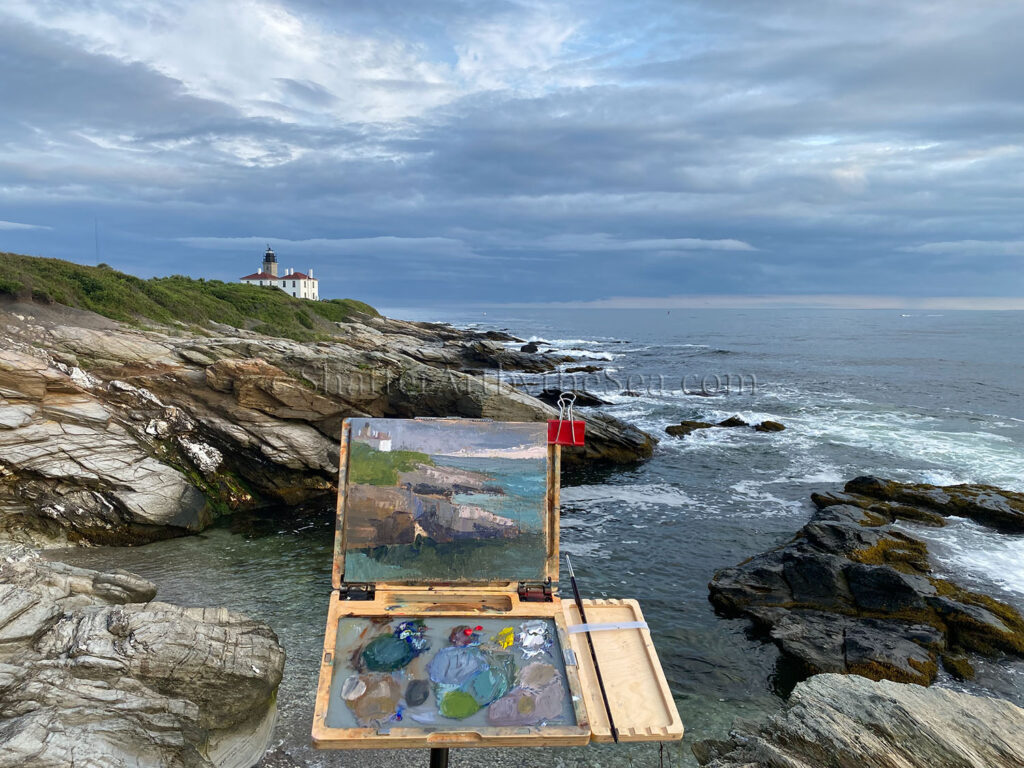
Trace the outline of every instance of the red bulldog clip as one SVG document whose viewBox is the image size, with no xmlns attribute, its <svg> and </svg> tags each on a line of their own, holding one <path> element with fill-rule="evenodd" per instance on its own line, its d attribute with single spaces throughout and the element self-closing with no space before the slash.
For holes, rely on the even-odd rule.
<svg viewBox="0 0 1024 768">
<path fill-rule="evenodd" d="M 581 420 L 574 420 L 573 406 L 576 398 L 575 394 L 571 392 L 563 392 L 558 399 L 559 419 L 548 420 L 548 444 L 567 446 L 583 446 L 585 441 L 585 422 Z"/>
</svg>

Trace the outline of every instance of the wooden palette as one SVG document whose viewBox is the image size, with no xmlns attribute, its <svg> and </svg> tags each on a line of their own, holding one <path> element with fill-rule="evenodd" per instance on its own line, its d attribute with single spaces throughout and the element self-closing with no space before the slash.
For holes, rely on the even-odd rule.
<svg viewBox="0 0 1024 768">
<path fill-rule="evenodd" d="M 589 720 L 575 658 L 563 650 L 569 647 L 564 616 L 559 602 L 541 603 L 520 602 L 516 593 L 441 589 L 397 592 L 378 590 L 373 601 L 348 601 L 339 599 L 337 592 L 332 593 L 312 731 L 314 747 L 323 748 L 386 748 L 476 746 L 565 746 L 586 744 L 590 739 Z M 343 660 L 338 660 L 337 632 L 340 619 L 348 617 L 420 618 L 429 623 L 451 622 L 470 625 L 497 619 L 513 624 L 532 619 L 547 619 L 555 625 L 557 635 L 553 652 L 560 660 L 568 690 L 573 722 L 512 727 L 468 725 L 455 720 L 440 721 L 429 727 L 330 727 L 339 720 L 331 709 L 346 706 L 337 697 L 337 684 L 334 678 L 336 664 L 341 674 L 348 675 L 349 671 Z M 495 606 L 506 602 L 508 610 L 497 610 Z M 335 695 L 332 699 L 332 681 Z"/>
</svg>

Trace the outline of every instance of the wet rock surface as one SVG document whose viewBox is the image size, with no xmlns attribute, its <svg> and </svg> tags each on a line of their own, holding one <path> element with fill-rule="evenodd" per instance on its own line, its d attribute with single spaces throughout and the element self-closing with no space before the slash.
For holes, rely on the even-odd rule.
<svg viewBox="0 0 1024 768">
<path fill-rule="evenodd" d="M 590 393 L 580 390 L 567 390 L 575 396 L 574 407 L 595 407 L 609 404 L 608 402 Z M 538 399 L 547 404 L 557 408 L 558 402 L 564 391 L 556 388 L 547 388 L 535 395 Z"/>
<path fill-rule="evenodd" d="M 870 478 L 858 478 L 847 484 L 843 493 L 814 494 L 817 512 L 789 543 L 752 558 L 738 566 L 719 570 L 709 585 L 711 602 L 724 614 L 749 617 L 789 658 L 797 661 L 803 675 L 825 672 L 841 672 L 927 685 L 935 679 L 940 662 L 959 678 L 971 674 L 965 654 L 1024 656 L 1024 620 L 1015 609 L 989 597 L 965 589 L 932 573 L 924 543 L 891 526 L 897 520 L 930 525 L 942 524 L 946 515 L 956 514 L 967 504 L 976 504 L 975 487 L 923 488 Z M 1011 509 L 1017 495 L 985 487 L 985 508 Z M 884 487 L 886 496 L 881 502 L 860 492 Z M 928 499 L 928 509 L 910 506 L 909 500 Z"/>
<path fill-rule="evenodd" d="M 858 505 L 868 504 L 868 508 L 889 512 L 893 515 L 910 519 L 901 509 L 919 510 L 922 515 L 936 514 L 942 517 L 964 517 L 986 526 L 1012 532 L 1024 532 L 1024 494 L 979 484 L 966 484 L 939 486 L 917 483 L 902 483 L 870 476 L 861 476 L 847 483 L 844 491 L 858 501 Z"/>
<path fill-rule="evenodd" d="M 669 425 L 665 430 L 667 434 L 676 437 L 684 437 L 698 430 L 717 428 L 733 428 L 750 427 L 758 432 L 767 433 L 781 432 L 785 430 L 785 426 L 779 422 L 767 421 L 752 425 L 738 416 L 733 416 L 717 423 L 699 421 L 685 420 L 676 425 Z"/>
<path fill-rule="evenodd" d="M 507 349 L 508 335 L 457 330 L 451 326 L 373 318 L 338 325 L 336 335 L 326 342 L 302 343 L 220 325 L 213 331 L 179 328 L 141 330 L 63 306 L 0 305 L 0 537 L 32 544 L 59 545 L 79 543 L 134 544 L 201 531 L 219 515 L 263 505 L 321 503 L 334 496 L 341 420 L 353 416 L 397 417 L 441 416 L 539 422 L 557 417 L 555 409 L 486 372 L 504 370 L 547 372 L 564 359 Z M 656 439 L 601 412 L 588 412 L 587 445 L 564 451 L 563 461 L 635 462 L 651 456 Z"/>
<path fill-rule="evenodd" d="M 191 767 L 248 768 L 263 755 L 273 726 L 275 693 L 283 671 L 284 653 L 270 627 L 224 609 L 186 608 L 152 601 L 157 591 L 151 583 L 126 572 L 103 573 L 44 560 L 27 546 L 0 544 L 0 766 L 54 768 L 78 764 L 113 766 L 158 765 Z"/>
<path fill-rule="evenodd" d="M 886 681 L 874 682 L 858 676 L 823 674 L 798 684 L 782 711 L 758 726 L 739 725 L 728 740 L 699 741 L 692 747 L 699 764 L 707 768 L 815 768 L 826 765 L 838 768 L 934 768 L 940 765 L 961 768 L 1016 768 L 1024 763 L 1024 710 L 1003 700 Z"/>
<path fill-rule="evenodd" d="M 666 428 L 666 433 L 675 437 L 684 437 L 699 429 L 707 429 L 716 426 L 708 422 L 692 421 L 683 421 L 677 425 L 672 425 Z"/>
</svg>

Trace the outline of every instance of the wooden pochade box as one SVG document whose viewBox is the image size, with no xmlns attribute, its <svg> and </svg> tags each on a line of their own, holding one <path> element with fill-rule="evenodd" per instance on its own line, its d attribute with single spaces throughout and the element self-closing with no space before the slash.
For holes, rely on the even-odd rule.
<svg viewBox="0 0 1024 768">
<path fill-rule="evenodd" d="M 354 419 L 343 423 L 332 584 L 312 731 L 313 745 L 322 749 L 505 746 L 566 746 L 613 740 L 585 633 L 570 630 L 581 623 L 575 602 L 558 597 L 560 447 L 547 444 L 546 424 L 453 419 Z M 682 739 L 683 727 L 638 605 L 634 600 L 584 600 L 589 625 L 626 625 L 591 633 L 620 741 L 672 741 Z"/>
</svg>

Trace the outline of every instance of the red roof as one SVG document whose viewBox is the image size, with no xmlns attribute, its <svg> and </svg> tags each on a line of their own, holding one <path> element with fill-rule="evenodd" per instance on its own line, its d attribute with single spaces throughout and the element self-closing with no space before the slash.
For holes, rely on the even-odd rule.
<svg viewBox="0 0 1024 768">
<path fill-rule="evenodd" d="M 241 280 L 263 280 L 282 281 L 291 279 L 294 280 L 313 280 L 317 279 L 300 272 L 294 272 L 290 274 L 276 276 L 263 272 L 259 272 L 239 278 Z"/>
</svg>

